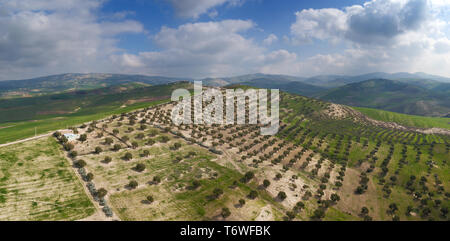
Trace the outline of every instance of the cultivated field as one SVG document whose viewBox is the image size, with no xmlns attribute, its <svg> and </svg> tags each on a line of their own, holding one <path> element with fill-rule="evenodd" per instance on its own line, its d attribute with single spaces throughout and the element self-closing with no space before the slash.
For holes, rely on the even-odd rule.
<svg viewBox="0 0 450 241">
<path fill-rule="evenodd" d="M 86 192 L 97 208 L 104 211 L 89 219 L 102 220 L 447 220 L 450 203 L 449 182 L 450 136 L 438 133 L 428 134 L 397 125 L 374 123 L 359 113 L 343 107 L 321 101 L 283 93 L 281 97 L 281 124 L 279 133 L 275 136 L 260 136 L 260 125 L 174 125 L 170 117 L 175 102 L 120 114 L 55 133 L 52 143 L 56 151 L 64 150 L 65 154 L 61 156 L 81 178 Z M 69 141 L 63 136 L 69 132 L 80 136 L 75 140 Z M 94 207 L 90 203 L 89 208 L 94 212 Z M 55 140 L 61 142 L 57 148 Z"/>
<path fill-rule="evenodd" d="M 70 164 L 65 158 L 60 146 L 54 138 L 49 137 L 40 139 L 10 146 L 0 148 L 0 220 L 75 220 L 82 219 L 91 215 L 95 212 L 95 208 L 84 191 L 81 182 L 75 175 Z"/>
</svg>

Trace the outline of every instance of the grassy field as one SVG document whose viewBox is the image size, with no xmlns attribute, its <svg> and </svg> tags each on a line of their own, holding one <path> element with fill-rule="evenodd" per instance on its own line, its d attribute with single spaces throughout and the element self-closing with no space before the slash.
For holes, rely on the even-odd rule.
<svg viewBox="0 0 450 241">
<path fill-rule="evenodd" d="M 99 119 L 105 118 L 111 115 L 118 114 L 152 106 L 168 102 L 168 100 L 159 100 L 143 103 L 139 103 L 120 108 L 122 107 L 111 107 L 98 110 L 98 113 L 90 114 L 73 114 L 62 117 L 56 117 L 32 121 L 28 121 L 7 123 L 0 124 L 0 144 L 6 143 L 34 136 L 36 131 L 37 135 L 43 134 L 60 129 L 66 129 L 66 128 Z"/>
<path fill-rule="evenodd" d="M 0 148 L 0 220 L 77 220 L 82 219 L 91 215 L 95 212 L 95 208 L 84 191 L 82 185 L 71 169 L 72 168 L 64 157 L 59 145 L 54 139 L 49 137 L 6 147 Z"/>
<path fill-rule="evenodd" d="M 0 100 L 0 144 L 35 136 L 35 127 L 37 135 L 60 129 L 64 129 L 71 126 L 87 122 L 104 118 L 110 115 L 124 113 L 162 103 L 169 101 L 172 91 L 179 88 L 188 88 L 191 86 L 186 83 L 176 83 L 167 85 L 153 86 L 144 86 L 138 87 L 134 84 L 130 84 L 105 88 L 101 89 L 81 91 L 52 95 L 27 98 L 5 99 Z"/>
<path fill-rule="evenodd" d="M 392 112 L 381 110 L 368 108 L 354 107 L 353 108 L 361 112 L 371 118 L 382 121 L 390 122 L 394 122 L 405 126 L 423 128 L 431 128 L 436 127 L 441 128 L 450 129 L 450 118 L 427 117 L 410 115 Z"/>
</svg>

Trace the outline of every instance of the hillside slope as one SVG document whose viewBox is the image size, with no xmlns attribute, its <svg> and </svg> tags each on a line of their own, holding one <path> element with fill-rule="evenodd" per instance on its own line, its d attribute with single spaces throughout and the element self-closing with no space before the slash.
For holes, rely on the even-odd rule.
<svg viewBox="0 0 450 241">
<path fill-rule="evenodd" d="M 249 81 L 243 82 L 240 84 L 259 88 L 272 89 L 278 89 L 290 93 L 302 95 L 311 97 L 328 89 L 316 86 L 297 81 L 279 80 L 268 78 L 260 78 Z"/>
<path fill-rule="evenodd" d="M 188 79 L 163 77 L 155 76 L 131 75 L 117 74 L 97 74 L 66 74 L 49 76 L 23 80 L 18 80 L 0 81 L 0 97 L 23 97 L 47 94 L 53 94 L 56 92 L 62 92 L 78 90 L 94 89 L 99 88 L 123 84 L 137 82 L 152 85 L 158 85 L 187 80 Z"/>
<path fill-rule="evenodd" d="M 327 91 L 317 96 L 321 99 L 337 103 L 360 107 L 365 107 L 381 109 L 401 113 L 426 116 L 447 116 L 450 112 L 450 97 L 447 93 L 430 89 L 426 89 L 419 86 L 397 81 L 382 79 L 374 79 L 356 83 L 350 84 Z"/>
</svg>

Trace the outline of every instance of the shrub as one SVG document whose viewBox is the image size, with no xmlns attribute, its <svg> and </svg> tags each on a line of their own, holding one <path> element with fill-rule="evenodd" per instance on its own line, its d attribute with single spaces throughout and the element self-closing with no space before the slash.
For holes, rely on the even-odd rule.
<svg viewBox="0 0 450 241">
<path fill-rule="evenodd" d="M 153 203 L 154 201 L 154 197 L 150 195 L 148 196 L 146 197 L 148 198 L 146 198 L 148 202 Z"/>
<path fill-rule="evenodd" d="M 340 200 L 340 196 L 338 194 L 332 193 L 330 197 L 331 201 L 336 202 L 338 202 Z"/>
<path fill-rule="evenodd" d="M 140 163 L 138 164 L 137 164 L 135 168 L 137 170 L 135 171 L 141 172 L 145 170 L 146 168 L 146 166 L 144 164 Z"/>
<path fill-rule="evenodd" d="M 251 181 L 249 180 L 253 179 L 254 175 L 254 173 L 250 171 L 246 173 L 245 174 L 243 179 L 245 183 Z"/>
<path fill-rule="evenodd" d="M 159 176 L 155 176 L 153 179 L 153 182 L 157 184 L 161 182 L 161 178 Z"/>
<path fill-rule="evenodd" d="M 213 190 L 213 196 L 216 198 L 218 198 L 224 193 L 222 189 L 218 188 L 217 188 Z"/>
<path fill-rule="evenodd" d="M 198 180 L 194 180 L 192 183 L 192 187 L 193 189 L 197 189 L 201 184 Z"/>
<path fill-rule="evenodd" d="M 75 151 L 71 151 L 69 154 L 70 157 L 74 158 L 79 154 Z"/>
<path fill-rule="evenodd" d="M 107 190 L 103 188 L 101 188 L 97 190 L 96 195 L 97 197 L 101 199 L 102 198 L 104 198 L 107 194 Z"/>
<path fill-rule="evenodd" d="M 66 151 L 70 151 L 74 149 L 74 145 L 71 143 L 66 143 L 65 145 L 64 143 L 64 148 Z"/>
<path fill-rule="evenodd" d="M 107 138 L 105 138 L 105 144 L 109 145 L 113 143 L 113 139 L 109 137 Z"/>
<path fill-rule="evenodd" d="M 128 186 L 130 189 L 134 189 L 137 188 L 138 184 L 138 182 L 134 180 L 133 180 L 129 182 Z"/>
<path fill-rule="evenodd" d="M 80 134 L 79 141 L 83 142 L 87 140 L 87 135 L 86 134 L 82 134 L 81 136 Z"/>
<path fill-rule="evenodd" d="M 139 145 L 135 140 L 132 144 L 133 149 L 134 148 L 137 148 Z"/>
<path fill-rule="evenodd" d="M 171 139 L 169 137 L 165 136 L 161 136 L 160 141 L 162 143 L 166 143 Z"/>
<path fill-rule="evenodd" d="M 286 214 L 287 219 L 289 220 L 293 220 L 295 217 L 295 213 L 291 211 L 287 211 Z"/>
<path fill-rule="evenodd" d="M 92 173 L 88 173 L 86 176 L 86 178 L 85 178 L 87 182 L 89 182 L 93 180 L 94 176 Z"/>
<path fill-rule="evenodd" d="M 146 144 L 147 145 L 151 146 L 155 144 L 156 143 L 155 140 L 151 139 L 149 139 Z"/>
<path fill-rule="evenodd" d="M 104 158 L 104 162 L 106 163 L 110 163 L 112 160 L 113 159 L 109 156 L 107 156 Z"/>
<path fill-rule="evenodd" d="M 131 153 L 127 152 L 124 156 L 124 159 L 127 160 L 127 161 L 132 159 L 133 157 Z"/>
<path fill-rule="evenodd" d="M 114 151 L 117 151 L 121 149 L 121 145 L 119 144 L 115 144 L 113 148 Z"/>
<path fill-rule="evenodd" d="M 251 191 L 250 191 L 249 195 L 248 195 L 250 199 L 255 199 L 258 195 L 257 191 L 253 190 Z"/>
<path fill-rule="evenodd" d="M 286 193 L 282 191 L 280 191 L 277 196 L 277 198 L 278 198 L 282 201 L 284 201 L 287 197 Z"/>
<path fill-rule="evenodd" d="M 87 165 L 85 161 L 83 160 L 78 160 L 75 164 L 77 168 L 82 168 L 86 166 Z"/>
<path fill-rule="evenodd" d="M 222 208 L 222 210 L 221 214 L 223 218 L 226 218 L 230 216 L 231 214 L 230 210 L 228 209 L 230 208 Z"/>
<path fill-rule="evenodd" d="M 104 150 L 100 147 L 96 147 L 95 149 L 95 153 L 98 154 L 99 154 Z"/>
</svg>

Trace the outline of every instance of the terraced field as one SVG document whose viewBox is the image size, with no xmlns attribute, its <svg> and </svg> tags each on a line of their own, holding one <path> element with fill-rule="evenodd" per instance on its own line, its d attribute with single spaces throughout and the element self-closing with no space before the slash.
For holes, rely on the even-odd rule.
<svg viewBox="0 0 450 241">
<path fill-rule="evenodd" d="M 284 95 L 282 120 L 288 125 L 279 135 L 304 147 L 315 150 L 333 163 L 342 165 L 339 181 L 334 183 L 337 187 L 338 193 L 342 199 L 337 206 L 339 210 L 360 217 L 362 208 L 370 210 L 370 217 L 379 220 L 393 219 L 408 220 L 447 220 L 446 214 L 450 205 L 449 198 L 449 179 L 450 141 L 450 136 L 441 134 L 426 134 L 412 131 L 407 128 L 390 128 L 373 125 L 365 119 L 346 113 L 339 113 L 340 109 L 335 109 L 333 105 L 319 101 L 291 95 Z"/>
<path fill-rule="evenodd" d="M 77 178 L 71 169 L 69 162 L 67 162 L 59 145 L 54 139 L 50 137 L 1 148 L 0 151 L 0 220 L 77 220 L 85 218 L 91 215 L 95 212 L 95 208 L 83 190 L 81 183 Z"/>
<path fill-rule="evenodd" d="M 193 143 L 185 137 L 177 135 L 175 131 L 166 129 L 162 126 L 167 121 L 170 105 L 116 116 L 78 128 L 72 128 L 72 132 L 80 134 L 86 134 L 86 140 L 71 142 L 75 145 L 68 151 L 77 153 L 73 160 L 75 166 L 81 159 L 86 164 L 76 169 L 85 177 L 92 175 L 92 180 L 85 180 L 90 185 L 94 185 L 96 190 L 103 188 L 107 191 L 107 196 L 96 198 L 97 193 L 93 191 L 93 197 L 113 213 L 112 217 L 116 217 L 121 220 L 220 220 L 226 218 L 230 220 L 283 219 L 283 207 L 267 195 L 262 195 L 258 198 L 248 198 L 249 192 L 258 190 L 258 183 L 241 181 L 243 174 L 234 169 L 234 165 L 222 165 L 222 156 L 217 154 L 205 146 Z M 221 214 L 223 208 L 228 208 L 230 215 L 225 217 Z M 240 199 L 246 200 L 244 205 L 239 203 Z M 151 202 L 147 199 L 148 195 L 154 198 Z M 143 170 L 138 168 L 138 164 L 143 165 Z"/>
</svg>

